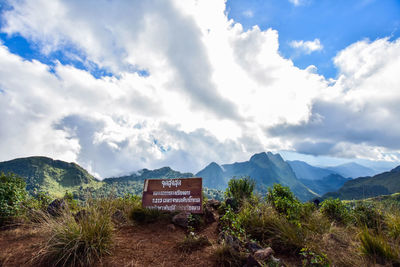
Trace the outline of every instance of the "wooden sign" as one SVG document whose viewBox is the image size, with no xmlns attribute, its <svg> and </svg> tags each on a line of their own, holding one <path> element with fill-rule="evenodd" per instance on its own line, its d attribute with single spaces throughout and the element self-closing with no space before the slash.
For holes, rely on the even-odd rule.
<svg viewBox="0 0 400 267">
<path fill-rule="evenodd" d="M 145 179 L 144 184 L 142 203 L 143 207 L 153 209 L 157 209 L 165 211 L 187 211 L 193 213 L 202 213 L 202 178 L 178 178 L 174 179 Z"/>
</svg>

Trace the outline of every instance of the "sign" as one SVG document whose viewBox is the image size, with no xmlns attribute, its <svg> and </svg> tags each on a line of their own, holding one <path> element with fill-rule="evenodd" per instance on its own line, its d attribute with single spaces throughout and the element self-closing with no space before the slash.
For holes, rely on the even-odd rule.
<svg viewBox="0 0 400 267">
<path fill-rule="evenodd" d="M 202 213 L 202 178 L 177 178 L 175 179 L 146 179 L 144 182 L 142 204 L 144 208 L 157 209 L 165 211 L 187 211 L 193 213 Z"/>
</svg>

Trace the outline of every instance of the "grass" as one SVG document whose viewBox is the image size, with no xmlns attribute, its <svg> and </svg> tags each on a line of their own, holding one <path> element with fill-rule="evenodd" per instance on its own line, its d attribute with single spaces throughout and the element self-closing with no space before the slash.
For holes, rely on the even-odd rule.
<svg viewBox="0 0 400 267">
<path fill-rule="evenodd" d="M 382 235 L 372 235 L 368 229 L 364 229 L 360 234 L 361 247 L 360 247 L 363 254 L 370 258 L 374 261 L 380 264 L 390 263 L 394 262 L 399 261 L 399 257 L 398 252 L 396 252 Z"/>
<path fill-rule="evenodd" d="M 46 214 L 44 214 L 40 225 L 44 232 L 47 232 L 47 240 L 41 246 L 41 248 L 34 259 L 35 262 L 48 266 L 93 266 L 96 262 L 101 261 L 101 257 L 107 254 L 110 254 L 113 243 L 113 225 L 111 219 L 112 207 L 106 203 L 97 203 L 93 201 L 87 205 L 85 214 L 78 221 L 69 210 L 64 211 L 62 215 L 56 218 Z"/>
</svg>

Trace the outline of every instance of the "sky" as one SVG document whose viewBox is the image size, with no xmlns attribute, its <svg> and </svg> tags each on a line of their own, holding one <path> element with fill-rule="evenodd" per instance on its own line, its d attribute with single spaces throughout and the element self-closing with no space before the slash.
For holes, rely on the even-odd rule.
<svg viewBox="0 0 400 267">
<path fill-rule="evenodd" d="M 146 168 L 152 169 L 167 166 L 182 171 L 197 172 L 211 162 L 226 163 L 248 160 L 252 154 L 264 151 L 280 152 L 286 159 L 299 159 L 318 165 L 332 165 L 353 161 L 372 166 L 395 166 L 400 164 L 400 15 L 400 0 L 228 0 L 150 0 L 146 1 L 74 0 L 0 0 L 0 161 L 21 157 L 39 155 L 76 162 L 98 177 L 110 177 Z"/>
</svg>

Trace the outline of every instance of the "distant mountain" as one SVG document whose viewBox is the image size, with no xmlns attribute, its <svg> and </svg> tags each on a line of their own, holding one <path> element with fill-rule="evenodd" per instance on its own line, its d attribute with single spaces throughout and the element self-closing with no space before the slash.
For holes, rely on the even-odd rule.
<svg viewBox="0 0 400 267">
<path fill-rule="evenodd" d="M 337 192 L 331 192 L 324 195 L 323 198 L 334 197 L 332 198 L 349 199 L 360 199 L 384 195 L 392 194 L 400 191 L 400 165 L 390 171 L 379 174 L 372 177 L 362 177 L 355 179 L 347 181 Z"/>
<path fill-rule="evenodd" d="M 353 162 L 349 163 L 331 167 L 327 167 L 325 168 L 341 175 L 344 177 L 348 177 L 355 178 L 369 176 L 375 175 L 377 173 L 376 171 L 372 169 Z"/>
<path fill-rule="evenodd" d="M 138 172 L 128 176 L 112 178 L 107 178 L 102 181 L 98 180 L 91 175 L 82 167 L 74 163 L 70 163 L 45 157 L 29 157 L 27 158 L 20 158 L 4 162 L 0 162 L 0 172 L 12 172 L 24 178 L 27 184 L 27 189 L 31 194 L 37 191 L 41 191 L 49 193 L 53 197 L 62 197 L 66 191 L 73 193 L 77 198 L 84 199 L 91 195 L 94 197 L 98 195 L 106 196 L 111 195 L 123 196 L 128 193 L 141 195 L 143 188 L 143 183 L 144 179 L 157 178 L 174 178 L 193 177 L 193 173 L 182 173 L 175 171 L 168 167 L 153 170 L 143 169 Z M 207 192 L 212 195 L 220 195 L 222 194 L 208 188 Z"/>
<path fill-rule="evenodd" d="M 316 196 L 316 194 L 310 190 L 296 178 L 295 174 L 288 163 L 284 161 L 279 154 L 273 154 L 270 152 L 266 153 L 264 152 L 252 156 L 249 161 L 230 164 L 224 164 L 221 166 L 213 162 L 195 175 L 201 177 L 202 177 L 204 185 L 211 188 L 217 188 L 222 190 L 226 188 L 229 180 L 233 177 L 249 176 L 256 181 L 256 188 L 259 192 L 263 193 L 267 192 L 267 188 L 273 186 L 274 183 L 278 183 L 290 187 L 296 196 L 303 201 L 308 200 Z"/>
<path fill-rule="evenodd" d="M 338 174 L 335 171 L 323 168 L 317 167 L 312 166 L 305 162 L 296 160 L 297 161 L 287 161 L 296 175 L 298 179 L 305 180 L 320 180 L 332 174 Z"/>
<path fill-rule="evenodd" d="M 331 174 L 318 180 L 312 180 L 300 179 L 301 182 L 313 191 L 320 195 L 322 195 L 328 192 L 332 192 L 337 190 L 342 187 L 344 183 L 352 179 L 350 178 L 345 178 L 338 174 Z"/>
<path fill-rule="evenodd" d="M 45 157 L 28 157 L 26 158 L 20 158 L 4 162 L 0 162 L 0 171 L 7 173 L 8 172 L 12 172 L 24 178 L 27 184 L 27 189 L 31 194 L 35 191 L 46 191 L 57 197 L 64 195 L 66 191 L 77 191 L 89 187 L 95 189 L 99 187 L 99 181 L 97 180 L 84 169 L 75 163 L 70 163 Z"/>
</svg>

